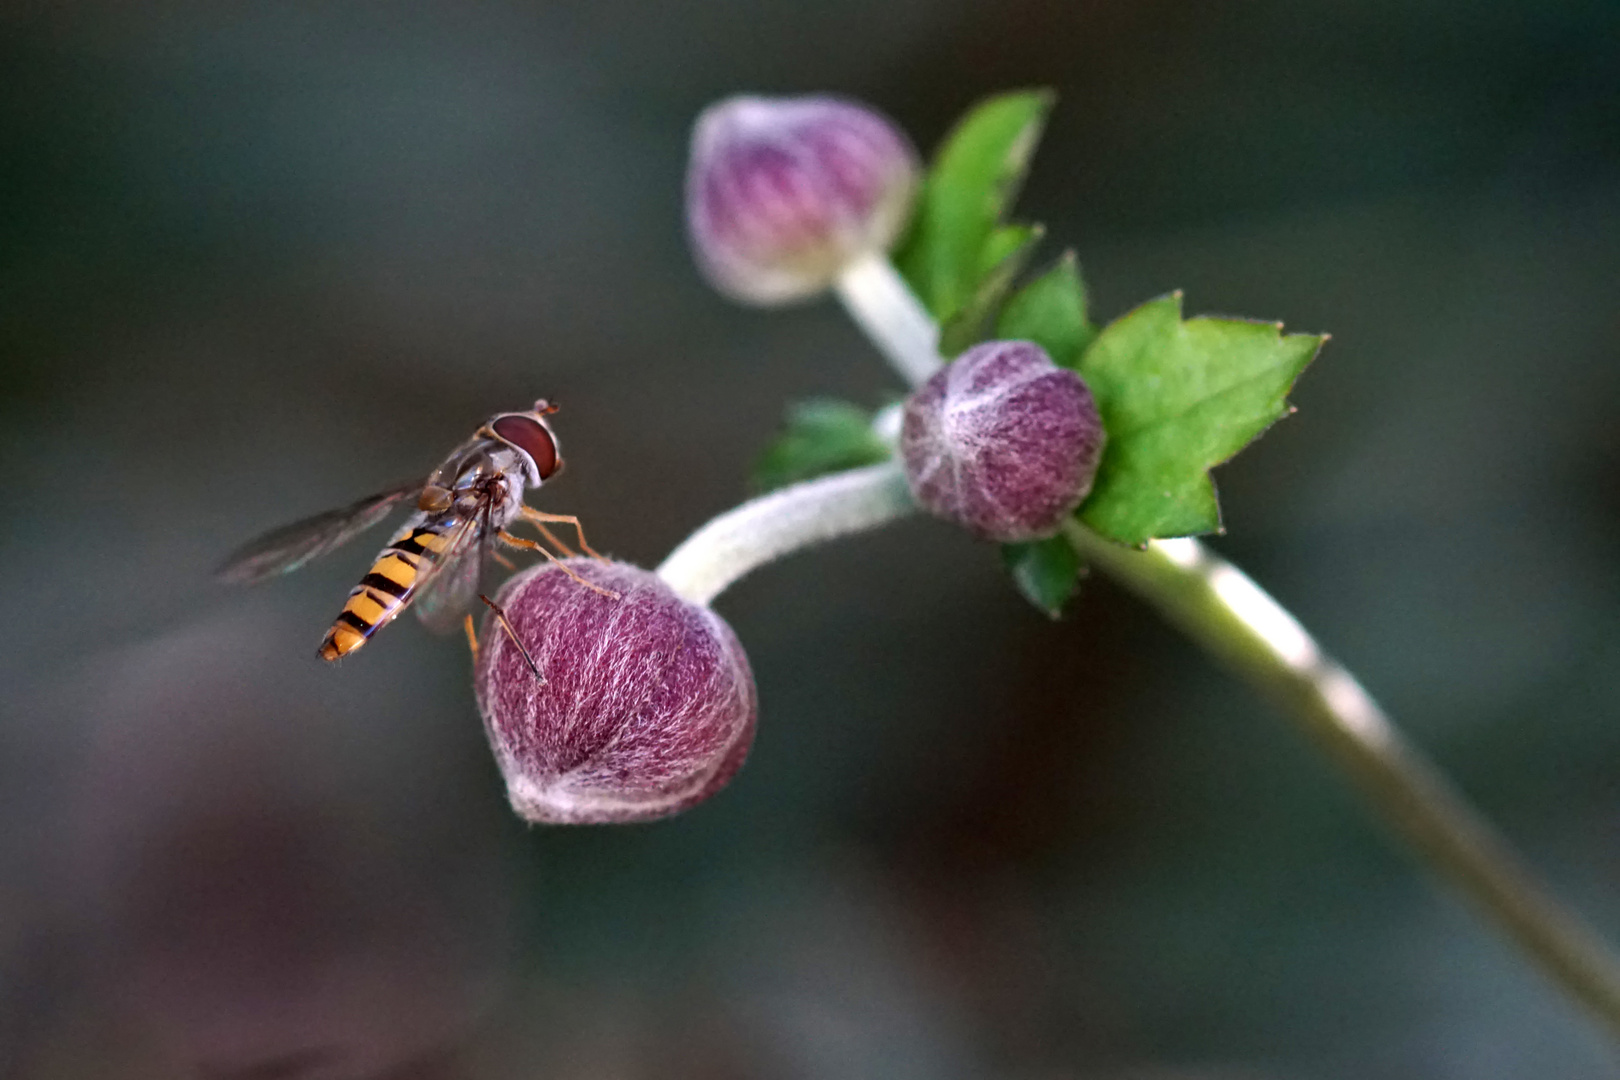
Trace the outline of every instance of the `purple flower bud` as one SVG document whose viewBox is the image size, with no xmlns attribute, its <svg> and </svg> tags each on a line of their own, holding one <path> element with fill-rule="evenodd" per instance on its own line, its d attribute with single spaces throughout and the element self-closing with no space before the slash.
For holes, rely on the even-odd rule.
<svg viewBox="0 0 1620 1080">
<path fill-rule="evenodd" d="M 548 823 L 605 823 L 649 820 L 684 810 L 720 790 L 742 765 L 755 734 L 757 695 L 746 656 L 730 627 L 711 610 L 684 600 L 654 574 L 629 564 L 570 559 L 566 565 L 583 579 L 620 595 L 616 599 L 585 587 L 554 564 L 543 564 L 511 578 L 495 598 L 545 679 L 542 683 L 496 618 L 485 619 L 475 676 L 476 697 L 515 812 L 530 821 Z"/>
<path fill-rule="evenodd" d="M 712 105 L 701 114 L 694 127 L 686 190 L 688 225 L 698 264 L 715 287 L 741 302 L 775 304 L 809 297 L 829 287 L 844 269 L 862 255 L 887 252 L 908 220 L 919 180 L 918 157 L 903 133 L 886 117 L 854 102 L 827 96 L 776 98 L 736 96 Z"/>
<path fill-rule="evenodd" d="M 1091 490 L 1106 438 L 1094 397 L 1076 372 L 1056 366 L 1039 346 L 1027 341 L 996 341 L 974 346 L 928 380 L 904 406 L 900 447 L 911 491 L 921 506 L 981 537 L 1002 542 L 1024 541 L 1052 535 Z"/>
</svg>

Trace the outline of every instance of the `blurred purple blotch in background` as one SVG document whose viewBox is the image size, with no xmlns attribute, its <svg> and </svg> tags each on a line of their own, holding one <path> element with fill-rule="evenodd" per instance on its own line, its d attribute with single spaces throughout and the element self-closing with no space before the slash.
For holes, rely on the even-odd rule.
<svg viewBox="0 0 1620 1080">
<path fill-rule="evenodd" d="M 596 2 L 299 6 L 197 3 L 8 4 L 0 15 L 0 567 L 0 1078 L 173 1077 L 181 1060 L 259 1080 L 368 1071 L 398 1077 L 1232 1078 L 1583 1080 L 1613 1075 L 1613 1056 L 1581 1018 L 1385 842 L 1333 772 L 1253 699 L 1104 582 L 1089 582 L 1070 620 L 1051 626 L 1012 593 L 987 548 L 932 520 L 809 553 L 751 576 L 717 605 L 746 647 L 761 692 L 758 740 L 738 779 L 698 810 L 650 827 L 526 830 L 508 814 L 473 704 L 466 648 L 404 621 L 334 671 L 311 653 L 375 546 L 371 539 L 253 594 L 214 589 L 209 569 L 254 533 L 429 470 L 481 418 L 549 396 L 571 464 L 536 504 L 584 518 L 595 547 L 646 567 L 746 490 L 746 470 L 790 399 L 825 393 L 876 404 L 899 387 L 831 304 L 763 314 L 733 306 L 704 285 L 683 238 L 682 184 L 690 125 L 703 106 L 732 93 L 844 92 L 882 107 L 927 151 L 972 99 L 1006 87 L 1051 83 L 1061 95 L 1021 207 L 1079 250 L 1101 318 L 1180 286 L 1192 311 L 1276 318 L 1335 338 L 1295 395 L 1301 411 L 1218 477 L 1231 534 L 1217 543 L 1295 611 L 1598 925 L 1620 932 L 1620 559 L 1620 320 L 1620 6 L 1583 0 L 1142 2 Z"/>
<path fill-rule="evenodd" d="M 353 739 L 353 709 L 401 710 L 401 703 L 334 696 L 304 650 L 288 652 L 278 616 L 253 603 L 242 612 L 159 637 L 108 658 L 89 715 L 87 747 L 64 817 L 61 852 L 71 863 L 64 877 L 80 975 L 138 1047 L 169 1075 L 371 1077 L 456 1047 L 493 1002 L 511 951 L 510 884 L 486 817 L 455 804 L 452 772 L 400 771 L 401 760 L 376 759 Z"/>
</svg>

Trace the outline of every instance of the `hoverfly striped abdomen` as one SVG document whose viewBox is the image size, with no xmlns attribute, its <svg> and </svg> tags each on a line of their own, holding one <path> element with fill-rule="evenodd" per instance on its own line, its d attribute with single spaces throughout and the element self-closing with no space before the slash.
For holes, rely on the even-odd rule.
<svg viewBox="0 0 1620 1080">
<path fill-rule="evenodd" d="M 351 592 L 342 610 L 321 642 L 318 654 L 325 660 L 335 660 L 360 647 L 375 631 L 388 623 L 403 610 L 412 597 L 428 563 L 436 560 L 449 542 L 448 537 L 460 522 L 454 515 L 440 515 L 430 519 L 408 521 L 382 551 L 368 572 Z"/>
</svg>

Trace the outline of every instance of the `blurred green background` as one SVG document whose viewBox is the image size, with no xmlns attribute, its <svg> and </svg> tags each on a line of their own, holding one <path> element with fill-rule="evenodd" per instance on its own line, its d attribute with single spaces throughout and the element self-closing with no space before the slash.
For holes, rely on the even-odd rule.
<svg viewBox="0 0 1620 1080">
<path fill-rule="evenodd" d="M 1230 534 L 1214 542 L 1302 617 L 1579 908 L 1620 937 L 1620 364 L 1620 5 L 1609 2 L 1001 0 L 489 3 L 12 3 L 0 10 L 0 369 L 5 615 L 0 631 L 0 1077 L 755 1078 L 1586 1078 L 1618 1075 L 1613 1046 L 1388 840 L 1311 745 L 1105 580 L 1053 626 L 1012 594 L 990 549 L 921 519 L 766 568 L 719 601 L 755 664 L 763 710 L 753 758 L 729 790 L 679 819 L 643 827 L 527 830 L 507 814 L 469 691 L 465 648 L 404 623 L 337 671 L 315 661 L 313 647 L 374 548 L 369 540 L 293 577 L 244 594 L 213 586 L 208 571 L 238 541 L 429 468 L 486 415 L 552 396 L 570 467 L 539 505 L 582 516 L 597 547 L 647 566 L 745 491 L 748 467 L 790 399 L 825 393 L 876 404 L 899 386 L 830 304 L 766 313 L 732 307 L 704 288 L 684 248 L 680 194 L 688 124 L 726 93 L 833 90 L 872 100 L 929 148 L 972 100 L 1006 86 L 1054 85 L 1062 96 L 1020 207 L 1080 251 L 1102 318 L 1177 286 L 1192 310 L 1272 318 L 1335 338 L 1297 389 L 1300 411 L 1219 475 Z"/>
</svg>

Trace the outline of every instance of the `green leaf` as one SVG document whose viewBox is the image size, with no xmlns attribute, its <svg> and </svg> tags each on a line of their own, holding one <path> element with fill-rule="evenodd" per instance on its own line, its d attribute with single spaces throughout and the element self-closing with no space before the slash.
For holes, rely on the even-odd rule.
<svg viewBox="0 0 1620 1080">
<path fill-rule="evenodd" d="M 986 245 L 984 253 L 986 266 L 971 297 L 942 327 L 939 347 L 942 357 L 953 357 L 970 346 L 986 339 L 994 316 L 1005 300 L 1013 283 L 1044 235 L 1044 226 L 1014 224 L 997 228 Z M 997 261 L 989 262 L 990 256 L 998 256 Z"/>
<path fill-rule="evenodd" d="M 980 257 L 976 273 L 978 281 L 982 283 L 985 277 L 998 269 L 1008 259 L 1021 253 L 1025 255 L 1044 234 L 1045 230 L 1043 225 L 1014 223 L 999 226 L 992 231 L 980 253 Z"/>
<path fill-rule="evenodd" d="M 1048 271 L 1027 284 L 1009 299 L 1002 311 L 996 329 L 996 338 L 1030 340 L 1041 346 L 1059 366 L 1076 368 L 1081 355 L 1098 333 L 1089 320 L 1087 295 L 1073 250 L 1066 252 Z"/>
<path fill-rule="evenodd" d="M 985 267 L 1001 262 L 988 247 L 1019 189 L 1054 97 L 1049 90 L 997 94 L 974 107 L 949 134 L 922 185 L 917 212 L 907 239 L 894 254 L 895 264 L 922 302 L 942 324 L 972 298 Z"/>
<path fill-rule="evenodd" d="M 881 462 L 891 457 L 891 448 L 871 429 L 871 413 L 855 405 L 831 399 L 815 399 L 793 404 L 788 410 L 785 431 L 759 458 L 753 472 L 753 484 L 758 490 L 767 491 L 824 474 Z"/>
<path fill-rule="evenodd" d="M 1182 296 L 1178 292 L 1146 303 L 1107 326 L 1081 357 L 1079 370 L 1096 398 L 1109 439 L 1092 492 L 1079 511 L 1081 520 L 1101 534 L 1137 546 L 1150 539 L 1219 531 L 1219 507 L 1208 469 L 1229 459 L 1290 410 L 1285 395 L 1326 337 L 1282 334 L 1280 324 L 1203 317 L 1182 321 Z"/>
<path fill-rule="evenodd" d="M 1022 595 L 1050 618 L 1057 619 L 1075 591 L 1082 567 L 1078 556 L 1068 541 L 1061 535 L 1034 542 L 1002 545 L 1003 561 Z"/>
</svg>

